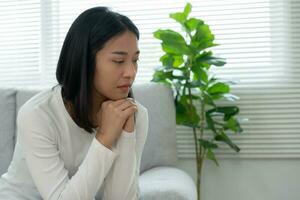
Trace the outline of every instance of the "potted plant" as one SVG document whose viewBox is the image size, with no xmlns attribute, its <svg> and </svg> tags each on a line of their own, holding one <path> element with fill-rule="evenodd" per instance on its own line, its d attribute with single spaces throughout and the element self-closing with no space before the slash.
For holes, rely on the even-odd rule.
<svg viewBox="0 0 300 200">
<path fill-rule="evenodd" d="M 214 36 L 209 27 L 203 20 L 192 17 L 189 17 L 192 7 L 191 3 L 187 3 L 183 12 L 171 13 L 169 16 L 181 25 L 185 38 L 181 33 L 168 29 L 164 30 L 160 29 L 153 33 L 154 37 L 161 40 L 162 50 L 166 53 L 159 58 L 163 66 L 156 68 L 151 82 L 160 82 L 167 85 L 172 88 L 173 92 L 176 109 L 176 124 L 190 127 L 193 132 L 195 149 L 197 172 L 197 190 L 198 200 L 200 200 L 201 178 L 201 174 L 203 163 L 206 158 L 212 160 L 219 166 L 214 151 L 220 143 L 224 143 L 228 145 L 236 152 L 240 151 L 239 147 L 231 141 L 229 134 L 237 134 L 243 131 L 240 125 L 238 118 L 236 117 L 239 112 L 239 108 L 234 105 L 219 105 L 218 100 L 233 102 L 239 98 L 237 96 L 230 94 L 230 85 L 233 83 L 216 78 L 211 72 L 212 66 L 221 67 L 226 64 L 224 59 L 214 56 L 210 48 L 219 45 L 214 43 Z M 197 101 L 199 105 L 196 107 Z"/>
</svg>

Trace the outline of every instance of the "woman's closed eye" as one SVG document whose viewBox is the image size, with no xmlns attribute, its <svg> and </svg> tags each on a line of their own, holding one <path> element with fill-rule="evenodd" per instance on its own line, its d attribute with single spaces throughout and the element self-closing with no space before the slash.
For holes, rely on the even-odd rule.
<svg viewBox="0 0 300 200">
<path fill-rule="evenodd" d="M 118 64 L 124 63 L 124 60 L 114 60 L 112 61 Z"/>
<path fill-rule="evenodd" d="M 125 62 L 124 60 L 114 60 L 112 61 L 118 64 L 121 64 Z M 136 63 L 140 60 L 138 59 L 132 61 L 135 63 Z"/>
</svg>

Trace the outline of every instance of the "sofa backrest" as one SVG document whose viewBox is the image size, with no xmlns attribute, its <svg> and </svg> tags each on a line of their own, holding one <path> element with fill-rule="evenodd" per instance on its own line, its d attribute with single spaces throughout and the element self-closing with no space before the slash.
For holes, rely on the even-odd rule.
<svg viewBox="0 0 300 200">
<path fill-rule="evenodd" d="M 157 166 L 176 166 L 177 162 L 176 137 L 175 132 L 176 128 L 175 113 L 175 107 L 173 99 L 173 94 L 171 89 L 164 85 L 156 83 L 139 83 L 133 85 L 133 92 L 135 99 L 148 109 L 149 121 L 149 126 L 148 135 L 144 149 L 141 162 L 141 167 L 140 169 L 141 173 L 148 169 Z M 39 92 L 41 90 L 35 90 L 23 89 L 19 90 L 9 89 L 1 89 L 4 91 L 0 93 L 0 113 L 4 113 L 0 115 L 0 175 L 6 171 L 11 160 L 13 153 L 17 130 L 15 119 L 20 108 L 26 101 Z"/>
<path fill-rule="evenodd" d="M 1 88 L 0 91 L 0 175 L 4 173 L 7 169 L 9 165 L 13 155 L 15 142 L 15 122 L 16 114 L 15 110 L 16 100 L 16 90 L 12 88 Z"/>
<path fill-rule="evenodd" d="M 176 127 L 175 106 L 173 98 L 173 94 L 171 88 L 161 84 L 155 83 L 149 82 L 151 83 L 137 84 L 133 87 L 133 93 L 136 100 L 138 101 L 148 109 L 149 121 L 149 126 L 148 135 L 144 149 L 141 162 L 141 172 L 156 166 L 177 166 L 178 158 L 177 159 L 176 136 Z"/>
</svg>

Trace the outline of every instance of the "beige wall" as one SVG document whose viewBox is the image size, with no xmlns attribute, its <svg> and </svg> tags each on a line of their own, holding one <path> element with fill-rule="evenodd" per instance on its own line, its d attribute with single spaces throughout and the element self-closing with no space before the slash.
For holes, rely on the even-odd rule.
<svg viewBox="0 0 300 200">
<path fill-rule="evenodd" d="M 205 161 L 203 170 L 202 189 L 202 200 L 300 200 L 300 159 L 219 159 L 220 168 L 209 160 Z M 195 160 L 191 159 L 179 159 L 178 168 L 185 170 L 195 181 L 196 175 Z"/>
</svg>

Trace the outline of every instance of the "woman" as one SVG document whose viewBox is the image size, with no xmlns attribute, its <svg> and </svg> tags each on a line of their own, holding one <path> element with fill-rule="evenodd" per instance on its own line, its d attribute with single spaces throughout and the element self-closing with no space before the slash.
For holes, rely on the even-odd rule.
<svg viewBox="0 0 300 200">
<path fill-rule="evenodd" d="M 59 84 L 34 96 L 21 107 L 17 117 L 18 135 L 13 158 L 7 172 L 0 178 L 0 199 L 12 199 L 87 200 L 91 199 L 118 200 L 130 200 L 139 199 L 139 188 L 138 181 L 141 156 L 143 150 L 148 129 L 148 112 L 146 108 L 133 99 L 131 87 L 136 76 L 139 53 L 138 46 L 139 32 L 135 25 L 127 17 L 109 10 L 105 7 L 96 7 L 87 10 L 78 16 L 71 26 L 66 36 L 57 66 L 56 77 Z"/>
</svg>

